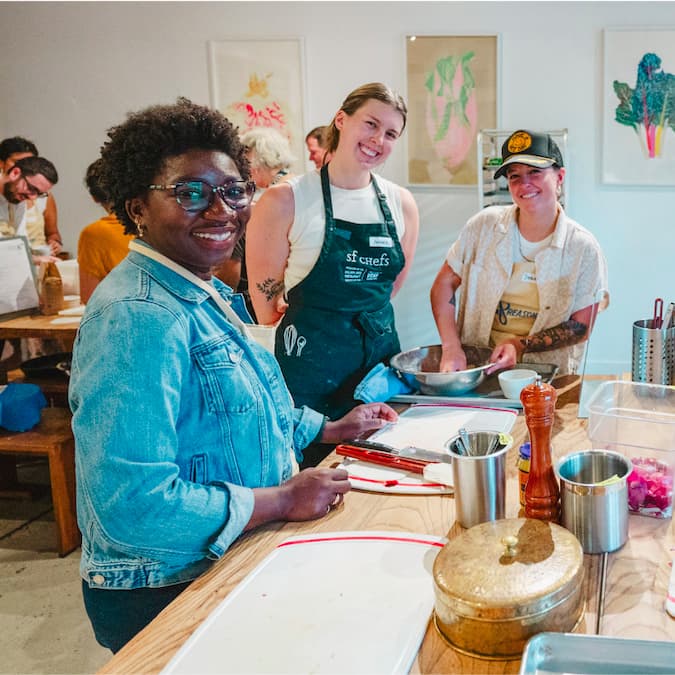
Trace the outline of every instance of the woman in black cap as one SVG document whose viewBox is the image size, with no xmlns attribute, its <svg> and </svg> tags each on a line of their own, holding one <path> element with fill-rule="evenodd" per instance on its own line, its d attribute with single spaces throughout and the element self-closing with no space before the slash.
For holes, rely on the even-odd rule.
<svg viewBox="0 0 675 675">
<path fill-rule="evenodd" d="M 583 342 L 588 339 L 598 308 L 598 298 L 603 291 L 605 304 L 608 297 L 606 263 L 598 243 L 592 234 L 565 214 L 558 200 L 565 174 L 562 156 L 556 142 L 547 134 L 519 130 L 510 135 L 502 147 L 502 163 L 494 178 L 505 175 L 514 205 L 487 207 L 471 218 L 449 250 L 431 289 L 431 304 L 442 345 L 441 371 L 463 370 L 467 366 L 462 344 L 493 348 L 490 361 L 496 364 L 488 372 L 511 367 L 520 361 L 557 364 L 560 373 L 575 373 L 583 353 Z M 456 317 L 456 292 L 461 287 L 459 310 Z"/>
</svg>

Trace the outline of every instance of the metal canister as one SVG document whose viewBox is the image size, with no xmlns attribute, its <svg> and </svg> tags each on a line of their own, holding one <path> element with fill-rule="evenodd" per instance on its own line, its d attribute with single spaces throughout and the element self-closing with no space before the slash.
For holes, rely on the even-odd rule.
<svg viewBox="0 0 675 675">
<path fill-rule="evenodd" d="M 585 553 L 597 553 L 610 552 L 622 547 L 628 537 L 628 500 L 627 479 L 632 470 L 632 463 L 628 458 L 616 452 L 602 449 L 590 449 L 570 453 L 559 460 L 556 470 L 561 486 L 562 524 L 578 538 Z"/>
<path fill-rule="evenodd" d="M 529 474 L 530 466 L 531 444 L 528 442 L 520 446 L 519 451 L 519 456 L 517 466 L 519 474 L 519 497 L 520 505 L 524 507 L 525 505 L 525 491 Z"/>
<path fill-rule="evenodd" d="M 520 518 L 481 523 L 450 541 L 436 557 L 433 568 L 435 599 L 435 623 L 442 636 L 457 650 L 487 659 L 519 659 L 527 639 L 542 631 L 570 632 L 582 617 L 584 605 L 583 586 L 584 573 L 582 548 L 575 536 L 554 522 Z"/>
</svg>

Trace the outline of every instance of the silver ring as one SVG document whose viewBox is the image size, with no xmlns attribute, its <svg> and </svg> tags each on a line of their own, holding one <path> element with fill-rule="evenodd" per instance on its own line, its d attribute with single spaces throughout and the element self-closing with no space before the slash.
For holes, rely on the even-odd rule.
<svg viewBox="0 0 675 675">
<path fill-rule="evenodd" d="M 334 498 L 332 502 L 327 506 L 326 514 L 330 513 L 330 512 L 338 507 L 342 503 L 344 496 L 342 493 L 336 493 Z"/>
</svg>

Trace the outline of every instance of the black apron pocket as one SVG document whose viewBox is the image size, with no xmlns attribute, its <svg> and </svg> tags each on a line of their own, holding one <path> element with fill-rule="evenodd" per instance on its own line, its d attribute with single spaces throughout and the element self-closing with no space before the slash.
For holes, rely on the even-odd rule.
<svg viewBox="0 0 675 675">
<path fill-rule="evenodd" d="M 390 302 L 383 307 L 372 312 L 364 311 L 356 316 L 355 321 L 364 333 L 364 354 L 365 358 L 360 373 L 361 378 L 379 361 L 387 361 L 392 356 L 400 351 L 400 342 L 395 328 L 394 311 Z"/>
<path fill-rule="evenodd" d="M 363 311 L 356 316 L 356 322 L 363 330 L 368 338 L 375 340 L 385 336 L 395 334 L 393 306 L 388 302 L 384 307 L 373 311 Z"/>
</svg>

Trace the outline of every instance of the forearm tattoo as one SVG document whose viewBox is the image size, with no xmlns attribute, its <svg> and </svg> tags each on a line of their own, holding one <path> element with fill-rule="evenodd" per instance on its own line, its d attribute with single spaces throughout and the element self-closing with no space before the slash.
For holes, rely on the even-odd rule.
<svg viewBox="0 0 675 675">
<path fill-rule="evenodd" d="M 586 334 L 588 327 L 586 324 L 570 319 L 557 325 L 521 339 L 525 352 L 539 352 L 551 350 L 572 345 L 582 341 Z"/>
<path fill-rule="evenodd" d="M 264 295 L 267 301 L 270 301 L 284 292 L 284 284 L 283 280 L 277 280 L 272 278 L 268 278 L 263 281 L 256 284 L 256 288 Z"/>
</svg>

